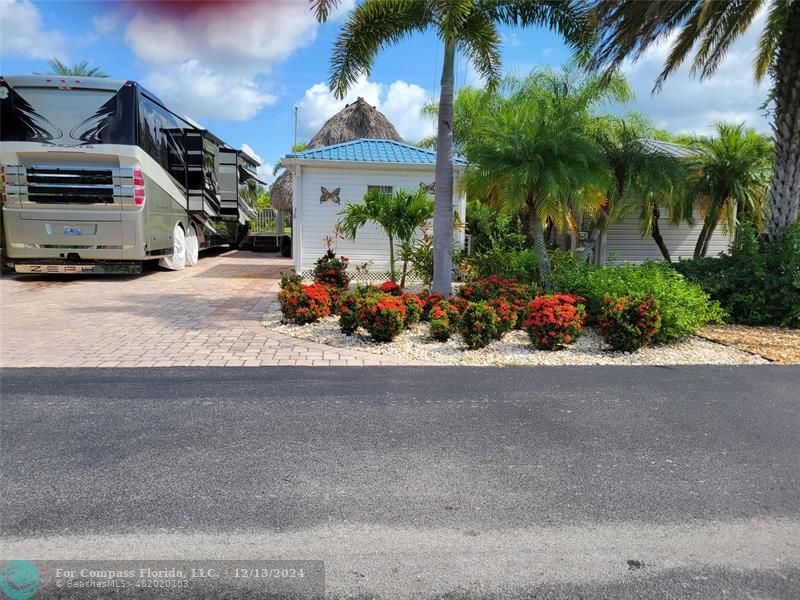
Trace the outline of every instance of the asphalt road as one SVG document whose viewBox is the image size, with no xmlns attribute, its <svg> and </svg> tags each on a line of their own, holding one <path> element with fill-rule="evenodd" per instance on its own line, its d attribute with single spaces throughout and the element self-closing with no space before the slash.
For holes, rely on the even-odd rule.
<svg viewBox="0 0 800 600">
<path fill-rule="evenodd" d="M 2 555 L 15 558 L 324 559 L 328 595 L 335 598 L 800 598 L 800 368 L 740 367 L 373 368 L 6 370 L 2 372 L 0 527 Z"/>
</svg>

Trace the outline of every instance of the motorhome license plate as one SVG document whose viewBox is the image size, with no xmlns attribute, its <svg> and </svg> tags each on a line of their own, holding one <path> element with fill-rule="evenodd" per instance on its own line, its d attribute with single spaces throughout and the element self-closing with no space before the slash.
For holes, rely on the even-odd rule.
<svg viewBox="0 0 800 600">
<path fill-rule="evenodd" d="M 80 227 L 64 226 L 63 231 L 64 235 L 81 235 L 82 231 Z"/>
<path fill-rule="evenodd" d="M 40 273 L 44 274 L 49 273 L 81 273 L 94 271 L 94 265 L 56 265 L 50 264 L 30 265 L 18 264 L 14 266 L 16 273 Z"/>
</svg>

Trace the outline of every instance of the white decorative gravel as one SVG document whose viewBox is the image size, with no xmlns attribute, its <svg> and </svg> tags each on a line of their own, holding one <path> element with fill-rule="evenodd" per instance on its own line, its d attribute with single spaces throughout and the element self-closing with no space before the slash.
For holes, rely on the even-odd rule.
<svg viewBox="0 0 800 600">
<path fill-rule="evenodd" d="M 634 353 L 610 351 L 599 334 L 590 328 L 585 328 L 579 340 L 564 349 L 555 351 L 543 351 L 533 348 L 524 332 L 514 331 L 484 348 L 477 350 L 466 349 L 456 334 L 446 343 L 432 340 L 429 335 L 429 324 L 421 323 L 402 333 L 392 343 L 376 343 L 362 330 L 349 337 L 341 333 L 336 316 L 324 319 L 316 323 L 302 326 L 283 322 L 279 304 L 273 301 L 262 320 L 263 325 L 284 334 L 340 348 L 353 349 L 406 359 L 446 365 L 499 366 L 550 365 L 668 365 L 691 364 L 762 364 L 770 362 L 761 357 L 693 335 L 681 341 L 643 349 Z"/>
</svg>

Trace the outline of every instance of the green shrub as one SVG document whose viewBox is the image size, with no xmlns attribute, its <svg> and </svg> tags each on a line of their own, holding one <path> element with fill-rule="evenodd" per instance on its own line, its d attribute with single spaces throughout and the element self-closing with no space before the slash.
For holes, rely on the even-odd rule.
<svg viewBox="0 0 800 600">
<path fill-rule="evenodd" d="M 607 343 L 615 350 L 632 352 L 650 344 L 661 328 L 661 317 L 658 304 L 651 296 L 643 297 L 626 296 L 616 297 L 606 296 L 599 324 L 599 329 Z"/>
<path fill-rule="evenodd" d="M 451 327 L 447 312 L 441 305 L 435 305 L 430 311 L 430 331 L 431 335 L 435 340 L 443 342 L 448 341 L 451 335 Z"/>
<path fill-rule="evenodd" d="M 785 231 L 778 240 L 770 243 L 758 243 L 753 228 L 741 227 L 737 241 L 730 253 L 719 257 L 680 261 L 675 268 L 689 280 L 698 284 L 725 309 L 731 322 L 752 325 L 777 325 L 800 328 L 800 223 L 796 223 Z"/>
<path fill-rule="evenodd" d="M 682 338 L 693 333 L 704 324 L 710 322 L 720 322 L 724 313 L 717 303 L 712 301 L 699 285 L 689 281 L 665 263 L 647 262 L 640 265 L 588 267 L 557 274 L 554 279 L 558 290 L 585 298 L 588 314 L 595 323 L 602 314 L 605 295 L 616 296 L 633 295 L 644 296 L 651 295 L 661 308 L 662 325 L 653 343 L 662 343 Z"/>
<path fill-rule="evenodd" d="M 473 254 L 469 259 L 476 277 L 483 279 L 493 275 L 502 278 L 510 278 L 527 283 L 537 282 L 539 278 L 538 256 L 534 250 L 511 250 L 499 248 L 492 248 L 483 252 Z"/>
<path fill-rule="evenodd" d="M 459 329 L 465 344 L 471 349 L 476 349 L 484 347 L 499 337 L 499 319 L 494 309 L 485 302 L 469 302 L 461 315 Z"/>
<path fill-rule="evenodd" d="M 326 253 L 316 261 L 314 269 L 314 278 L 315 282 L 346 290 L 349 284 L 350 278 L 347 273 L 348 259 L 343 257 L 337 258 L 335 253 L 329 249 Z"/>
<path fill-rule="evenodd" d="M 363 296 L 355 292 L 344 292 L 339 297 L 338 304 L 339 322 L 340 330 L 347 335 L 352 335 L 358 328 L 360 324 L 358 314 Z"/>
<path fill-rule="evenodd" d="M 406 308 L 406 313 L 404 323 L 405 328 L 420 322 L 423 308 L 423 302 L 416 295 L 404 293 L 401 298 Z"/>
</svg>

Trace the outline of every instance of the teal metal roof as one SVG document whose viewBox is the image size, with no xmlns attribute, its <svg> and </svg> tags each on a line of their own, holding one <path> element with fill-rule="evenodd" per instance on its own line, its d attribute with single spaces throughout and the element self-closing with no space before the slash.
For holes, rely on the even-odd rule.
<svg viewBox="0 0 800 600">
<path fill-rule="evenodd" d="M 434 151 L 387 139 L 360 139 L 352 141 L 303 151 L 298 153 L 288 154 L 286 158 L 293 158 L 307 160 L 347 161 L 367 162 L 434 165 L 436 161 L 436 155 Z M 466 160 L 457 156 L 454 159 L 454 164 L 461 165 L 467 165 Z"/>
</svg>

